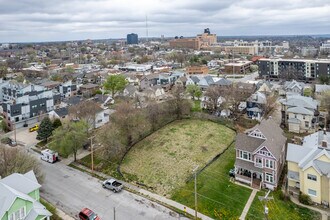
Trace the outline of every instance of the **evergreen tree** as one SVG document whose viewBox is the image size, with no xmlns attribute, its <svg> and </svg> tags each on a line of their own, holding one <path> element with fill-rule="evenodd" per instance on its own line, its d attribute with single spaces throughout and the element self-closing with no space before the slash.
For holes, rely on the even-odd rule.
<svg viewBox="0 0 330 220">
<path fill-rule="evenodd" d="M 37 137 L 37 139 L 42 140 L 46 140 L 47 143 L 48 139 L 52 134 L 53 129 L 53 125 L 49 117 L 45 117 L 40 124 L 39 128 L 37 132 L 38 132 Z"/>
<path fill-rule="evenodd" d="M 61 120 L 58 118 L 56 118 L 53 122 L 52 126 L 53 124 L 53 129 L 55 129 L 61 126 L 62 126 Z"/>
</svg>

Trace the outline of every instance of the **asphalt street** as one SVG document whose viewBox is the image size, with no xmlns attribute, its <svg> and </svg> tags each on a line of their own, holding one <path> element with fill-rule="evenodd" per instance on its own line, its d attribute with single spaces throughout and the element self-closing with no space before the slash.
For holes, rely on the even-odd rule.
<svg viewBox="0 0 330 220">
<path fill-rule="evenodd" d="M 180 219 L 178 214 L 158 204 L 124 190 L 122 192 L 116 193 L 102 188 L 101 183 L 98 179 L 92 177 L 84 173 L 59 163 L 52 164 L 42 161 L 42 167 L 45 174 L 45 179 L 41 191 L 41 196 L 71 216 L 77 218 L 77 215 L 82 208 L 87 207 L 95 211 L 103 220 L 110 220 L 114 219 L 114 213 L 113 208 L 116 207 L 116 220 L 143 220 L 152 219 L 163 220 Z"/>
</svg>

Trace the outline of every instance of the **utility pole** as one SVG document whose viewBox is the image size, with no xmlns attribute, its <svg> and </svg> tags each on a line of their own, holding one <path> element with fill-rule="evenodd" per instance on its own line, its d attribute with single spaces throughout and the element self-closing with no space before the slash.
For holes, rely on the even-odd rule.
<svg viewBox="0 0 330 220">
<path fill-rule="evenodd" d="M 96 136 L 92 136 L 91 138 L 90 136 L 91 144 L 90 142 L 91 146 L 91 170 L 94 171 L 94 166 L 93 151 L 93 144 L 92 139 Z"/>
<path fill-rule="evenodd" d="M 114 206 L 113 208 L 113 212 L 114 214 L 113 219 L 115 220 L 116 219 L 115 208 Z"/>
<path fill-rule="evenodd" d="M 271 190 L 270 189 L 264 197 L 260 196 L 258 197 L 260 201 L 265 201 L 264 209 L 265 219 L 268 220 L 268 216 L 269 210 L 267 206 L 267 203 L 268 201 L 273 199 L 273 197 L 268 197 Z"/>
<path fill-rule="evenodd" d="M 199 166 L 196 166 L 194 170 L 193 168 L 194 176 L 194 184 L 195 200 L 195 220 L 197 220 L 197 171 Z"/>
</svg>

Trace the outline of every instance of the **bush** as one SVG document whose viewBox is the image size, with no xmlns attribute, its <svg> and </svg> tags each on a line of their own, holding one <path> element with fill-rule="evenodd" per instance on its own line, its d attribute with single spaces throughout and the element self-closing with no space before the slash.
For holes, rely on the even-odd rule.
<svg viewBox="0 0 330 220">
<path fill-rule="evenodd" d="M 54 129 L 58 128 L 58 127 L 62 126 L 61 120 L 57 118 L 53 121 L 53 123 L 52 124 Z"/>
<path fill-rule="evenodd" d="M 1 122 L 1 129 L 5 132 L 9 132 L 9 129 L 5 121 L 3 119 Z"/>
<path fill-rule="evenodd" d="M 279 192 L 279 199 L 283 201 L 289 201 L 290 199 L 289 195 L 288 195 L 281 190 Z"/>
<path fill-rule="evenodd" d="M 310 205 L 312 204 L 312 200 L 311 200 L 310 196 L 303 193 L 300 193 L 299 198 L 299 202 L 306 205 Z"/>
</svg>

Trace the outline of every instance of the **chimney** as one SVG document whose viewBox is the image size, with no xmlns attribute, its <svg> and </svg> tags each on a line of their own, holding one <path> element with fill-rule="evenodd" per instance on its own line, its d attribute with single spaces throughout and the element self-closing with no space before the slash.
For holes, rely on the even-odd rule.
<svg viewBox="0 0 330 220">
<path fill-rule="evenodd" d="M 326 128 L 324 128 L 323 131 L 323 139 L 321 144 L 322 148 L 327 148 L 328 146 L 326 145 L 328 145 L 327 141 L 327 137 Z"/>
<path fill-rule="evenodd" d="M 322 140 L 322 148 L 327 148 L 327 141 L 326 140 Z"/>
</svg>

